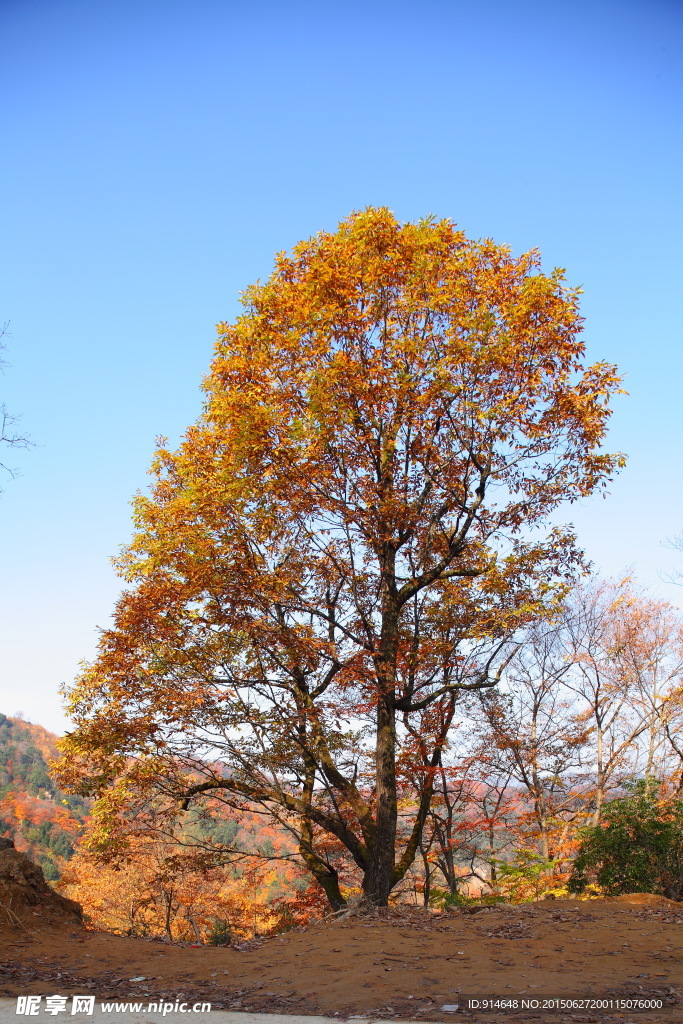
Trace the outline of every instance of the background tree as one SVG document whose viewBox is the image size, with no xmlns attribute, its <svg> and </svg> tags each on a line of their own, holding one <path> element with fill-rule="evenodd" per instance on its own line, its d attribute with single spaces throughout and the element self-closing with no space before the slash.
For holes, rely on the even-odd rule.
<svg viewBox="0 0 683 1024">
<path fill-rule="evenodd" d="M 650 603 L 637 593 L 630 577 L 619 581 L 593 579 L 575 588 L 565 610 L 564 625 L 568 654 L 573 670 L 566 678 L 566 684 L 579 698 L 578 721 L 584 725 L 590 746 L 593 825 L 599 824 L 607 795 L 640 771 L 652 770 L 657 750 L 665 740 L 664 708 L 680 674 L 680 624 L 671 635 L 674 624 L 671 615 L 662 631 L 665 607 Z M 642 737 L 648 738 L 644 762 Z"/>
<path fill-rule="evenodd" d="M 476 728 L 476 704 L 472 704 L 455 740 L 451 740 L 435 781 L 433 796 L 420 847 L 423 870 L 423 903 L 454 903 L 474 889 L 496 887 L 498 861 L 516 836 L 520 809 L 519 795 L 512 789 L 510 772 L 498 772 L 489 755 L 490 738 L 479 743 Z"/>
<path fill-rule="evenodd" d="M 344 847 L 361 877 L 365 901 L 382 906 L 415 859 L 460 693 L 497 685 L 515 629 L 550 606 L 581 563 L 569 531 L 542 529 L 559 505 L 600 489 L 622 460 L 602 449 L 616 373 L 607 363 L 584 367 L 577 292 L 565 287 L 560 270 L 544 276 L 536 252 L 516 258 L 492 241 L 471 242 L 448 221 L 400 225 L 389 211 L 369 209 L 280 256 L 271 280 L 244 293 L 245 314 L 233 325 L 222 324 L 206 387 L 207 409 L 176 452 L 158 451 L 152 495 L 136 499 L 137 534 L 120 564 L 128 585 L 96 659 L 70 693 L 69 708 L 79 727 L 65 742 L 61 779 L 104 800 L 117 835 L 136 827 L 131 805 L 152 799 L 169 820 L 209 795 L 235 809 L 249 804 L 271 814 L 296 836 L 300 856 L 335 908 L 344 905 L 338 866 L 318 840 L 330 834 Z M 423 777 L 420 800 L 398 834 L 400 788 L 416 772 Z"/>
<path fill-rule="evenodd" d="M 573 823 L 581 811 L 584 802 L 580 796 L 581 766 L 586 740 L 586 728 L 577 718 L 571 692 L 564 685 L 573 667 L 562 630 L 562 620 L 533 623 L 520 640 L 520 646 L 507 669 L 504 692 L 484 695 L 481 701 L 486 728 L 484 741 L 488 752 L 484 759 L 490 770 L 507 773 L 531 808 L 527 813 L 519 808 L 517 828 L 526 841 L 538 840 L 540 856 L 546 861 L 563 858 L 567 852 L 565 846 Z"/>
<path fill-rule="evenodd" d="M 679 612 L 666 602 L 651 599 L 632 585 L 630 599 L 623 608 L 618 628 L 619 649 L 618 662 L 622 675 L 628 682 L 629 698 L 639 717 L 646 725 L 637 766 L 638 772 L 647 777 L 668 779 L 677 774 L 679 786 L 683 786 L 683 752 L 680 739 L 683 723 L 682 691 L 683 665 L 683 624 Z"/>
<path fill-rule="evenodd" d="M 15 432 L 15 426 L 17 422 L 17 417 L 12 415 L 8 412 L 3 402 L 0 406 L 0 447 L 5 446 L 12 448 L 26 448 L 31 446 L 31 441 L 26 437 Z M 0 327 L 0 373 L 7 364 L 1 356 L 6 347 L 2 339 L 8 335 L 9 321 Z M 4 463 L 0 462 L 0 468 L 11 476 L 15 476 L 15 471 Z"/>
</svg>

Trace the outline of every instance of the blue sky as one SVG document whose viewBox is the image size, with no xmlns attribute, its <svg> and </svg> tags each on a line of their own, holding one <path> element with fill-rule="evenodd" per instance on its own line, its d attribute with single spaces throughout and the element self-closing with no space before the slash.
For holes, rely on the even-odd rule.
<svg viewBox="0 0 683 1024">
<path fill-rule="evenodd" d="M 387 205 L 404 221 L 432 214 L 453 219 L 473 238 L 489 236 L 519 252 L 539 246 L 545 267 L 565 266 L 569 284 L 583 286 L 588 356 L 619 363 L 630 395 L 616 401 L 609 446 L 628 453 L 630 462 L 605 498 L 566 509 L 595 565 L 610 575 L 631 566 L 641 581 L 676 603 L 683 592 L 661 579 L 678 561 L 662 544 L 683 530 L 680 391 L 683 374 L 680 303 L 682 217 L 683 6 L 673 0 L 406 2 L 238 3 L 164 0 L 4 0 L 0 14 L 3 45 L 2 259 L 0 321 L 11 321 L 0 397 L 37 443 L 31 452 L 3 453 L 22 475 L 4 480 L 0 506 L 0 711 L 64 730 L 58 690 L 94 652 L 98 626 L 106 626 L 119 585 L 108 560 L 131 535 L 129 498 L 143 487 L 157 434 L 176 440 L 201 409 L 200 382 L 210 360 L 216 322 L 236 316 L 240 290 L 271 272 L 273 254 L 369 205 Z"/>
</svg>

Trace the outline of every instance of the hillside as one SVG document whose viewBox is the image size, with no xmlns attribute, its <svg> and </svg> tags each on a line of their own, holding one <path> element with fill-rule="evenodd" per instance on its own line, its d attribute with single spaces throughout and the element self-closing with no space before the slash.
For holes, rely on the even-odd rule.
<svg viewBox="0 0 683 1024">
<path fill-rule="evenodd" d="M 299 892 L 305 885 L 301 872 L 285 859 L 292 849 L 289 835 L 250 813 L 210 822 L 191 812 L 187 817 L 187 835 L 200 844 L 196 861 L 192 850 L 159 842 L 133 842 L 133 858 L 123 866 L 96 865 L 78 846 L 92 802 L 61 791 L 49 774 L 49 760 L 58 756 L 57 737 L 41 726 L 0 714 L 0 838 L 9 838 L 41 868 L 48 883 L 60 883 L 59 891 L 82 904 L 86 917 L 94 927 L 125 934 L 166 935 L 175 939 L 250 934 L 255 930 L 275 926 L 284 912 L 289 920 L 299 920 Z M 235 863 L 208 861 L 203 844 L 222 844 L 237 851 Z M 284 853 L 285 858 L 270 866 L 267 857 Z M 292 907 L 285 910 L 276 902 L 291 897 Z M 247 851 L 258 851 L 256 859 L 248 856 Z M 304 899 L 307 919 L 310 900 Z"/>
<path fill-rule="evenodd" d="M 75 852 L 79 832 L 88 810 L 87 802 L 76 796 L 67 796 L 55 784 L 48 773 L 48 760 L 57 755 L 56 736 L 40 726 L 0 714 L 0 836 L 13 839 L 18 850 L 26 852 L 43 870 L 47 880 L 56 881 Z"/>
</svg>

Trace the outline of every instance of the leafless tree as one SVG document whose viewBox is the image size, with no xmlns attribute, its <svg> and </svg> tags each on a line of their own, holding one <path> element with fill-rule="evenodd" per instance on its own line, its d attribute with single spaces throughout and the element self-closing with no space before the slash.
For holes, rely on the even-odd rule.
<svg viewBox="0 0 683 1024">
<path fill-rule="evenodd" d="M 15 428 L 19 418 L 7 412 L 6 404 L 0 403 L 0 446 L 7 446 L 11 448 L 30 448 L 32 443 L 28 437 L 16 432 Z M 9 322 L 5 322 L 0 329 L 0 372 L 2 372 L 7 364 L 2 357 L 2 353 L 6 348 L 2 338 L 9 337 Z M 12 477 L 16 476 L 16 471 L 5 463 L 0 461 L 0 469 Z"/>
</svg>

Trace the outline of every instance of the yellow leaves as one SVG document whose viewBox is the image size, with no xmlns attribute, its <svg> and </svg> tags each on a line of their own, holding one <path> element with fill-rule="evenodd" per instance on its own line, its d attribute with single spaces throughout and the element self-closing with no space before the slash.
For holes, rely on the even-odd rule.
<svg viewBox="0 0 683 1024">
<path fill-rule="evenodd" d="M 403 226 L 388 209 L 367 209 L 277 257 L 272 277 L 244 291 L 244 312 L 234 324 L 219 323 L 214 359 L 204 383 L 206 410 L 174 452 L 160 439 L 151 494 L 135 500 L 136 537 L 118 562 L 130 588 L 118 604 L 114 626 L 103 635 L 99 656 L 72 693 L 80 730 L 68 745 L 71 778 L 86 774 L 96 792 L 108 791 L 113 815 L 158 788 L 169 807 L 210 750 L 223 756 L 226 771 L 277 813 L 301 807 L 302 779 L 324 779 L 337 804 L 359 820 L 318 824 L 354 848 L 353 827 L 368 831 L 356 780 L 377 781 L 372 729 L 387 700 L 413 714 L 412 696 L 419 694 L 420 713 L 478 677 L 475 661 L 528 618 L 554 607 L 565 583 L 581 566 L 572 538 L 555 532 L 546 543 L 521 542 L 561 504 L 601 487 L 621 461 L 601 451 L 608 416 L 607 399 L 620 387 L 616 368 L 601 362 L 583 371 L 577 293 L 565 287 L 561 272 L 543 275 L 536 251 L 518 257 L 492 241 L 471 242 L 449 221 L 430 218 Z M 339 717 L 363 723 L 356 737 L 331 725 Z"/>
</svg>

